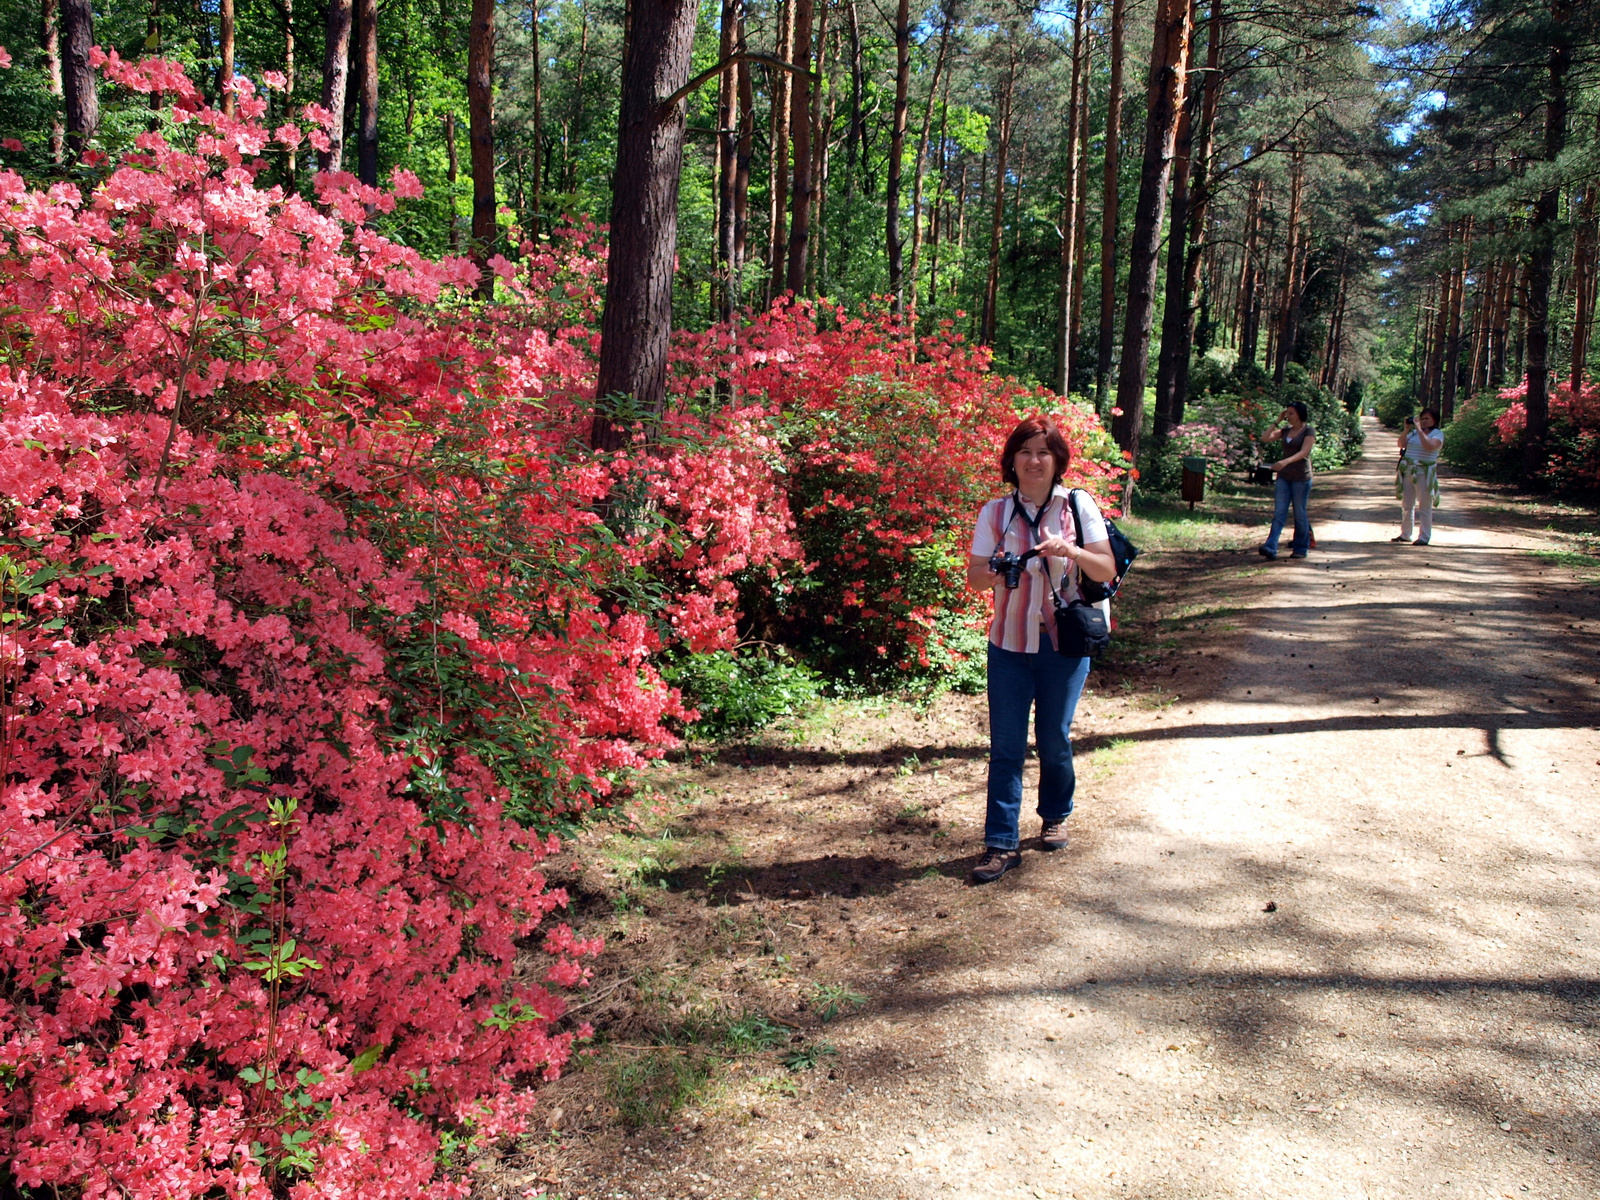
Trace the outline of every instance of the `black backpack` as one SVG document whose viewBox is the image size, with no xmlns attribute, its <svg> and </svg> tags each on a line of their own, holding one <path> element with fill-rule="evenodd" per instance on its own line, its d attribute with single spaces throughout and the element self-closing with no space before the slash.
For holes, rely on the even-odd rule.
<svg viewBox="0 0 1600 1200">
<path fill-rule="evenodd" d="M 1128 570 L 1141 552 L 1117 527 L 1109 517 L 1103 517 L 1117 571 L 1116 576 L 1107 584 L 1088 578 L 1080 569 L 1079 590 L 1084 599 L 1092 603 L 1113 598 L 1117 593 Z M 1081 489 L 1071 489 L 1068 496 L 1068 505 L 1072 514 L 1079 546 L 1083 545 L 1082 527 L 1077 504 L 1073 498 Z"/>
</svg>

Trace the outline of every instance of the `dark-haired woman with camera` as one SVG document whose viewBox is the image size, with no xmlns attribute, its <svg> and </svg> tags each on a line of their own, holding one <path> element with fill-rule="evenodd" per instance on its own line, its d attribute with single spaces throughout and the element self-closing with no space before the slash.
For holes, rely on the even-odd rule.
<svg viewBox="0 0 1600 1200">
<path fill-rule="evenodd" d="M 1291 543 L 1291 558 L 1306 559 L 1311 544 L 1311 528 L 1308 508 L 1312 479 L 1310 456 L 1315 443 L 1314 429 L 1307 423 L 1308 407 L 1297 400 L 1286 405 L 1280 416 L 1282 424 L 1263 438 L 1264 443 L 1281 442 L 1282 456 L 1270 466 L 1276 474 L 1274 515 L 1267 539 L 1257 550 L 1263 557 L 1271 561 L 1277 557 L 1280 537 L 1292 508 L 1293 512 L 1293 535 Z"/>
<path fill-rule="evenodd" d="M 1402 503 L 1401 533 L 1391 541 L 1426 546 L 1431 542 L 1433 511 L 1440 501 L 1437 473 L 1437 463 L 1444 441 L 1443 432 L 1438 429 L 1438 413 L 1431 408 L 1423 410 L 1415 419 L 1407 415 L 1398 443 L 1401 454 L 1397 470 L 1396 496 Z M 1413 541 L 1413 528 L 1418 534 Z"/>
<path fill-rule="evenodd" d="M 1072 809 L 1076 781 L 1069 733 L 1091 660 L 1056 653 L 1055 597 L 1067 604 L 1079 597 L 1081 575 L 1106 583 L 1115 578 L 1116 568 L 1102 514 L 1087 491 L 1072 497 L 1060 484 L 1071 453 L 1059 428 L 1048 417 L 1034 416 L 1023 420 L 1008 436 L 1001 454 L 1001 476 L 1014 489 L 1010 495 L 985 504 L 977 519 L 967 574 L 970 587 L 993 592 L 995 608 L 989 629 L 987 671 L 991 745 L 988 776 L 985 851 L 972 876 L 975 883 L 991 882 L 1020 864 L 1020 813 L 1030 711 L 1034 716 L 1039 762 L 1038 814 L 1042 822 L 1040 849 L 1057 850 L 1067 846 L 1065 822 Z M 992 561 L 1001 554 L 1022 555 L 1036 551 L 1009 579 Z M 1076 505 L 1077 523 L 1068 502 Z"/>
</svg>

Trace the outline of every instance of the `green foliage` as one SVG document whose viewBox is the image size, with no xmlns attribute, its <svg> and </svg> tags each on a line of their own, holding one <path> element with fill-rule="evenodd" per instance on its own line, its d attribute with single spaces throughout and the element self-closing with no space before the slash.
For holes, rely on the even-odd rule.
<svg viewBox="0 0 1600 1200">
<path fill-rule="evenodd" d="M 620 1119 L 631 1128 L 664 1123 L 675 1112 L 696 1097 L 712 1076 L 712 1061 L 702 1055 L 692 1055 L 674 1046 L 664 1046 L 636 1054 L 623 1053 L 611 1060 L 606 1087 L 607 1097 L 617 1109 Z"/>
<path fill-rule="evenodd" d="M 851 989 L 845 984 L 817 985 L 808 1000 L 822 1023 L 828 1023 L 845 1013 L 859 1009 L 867 1003 L 868 997 Z"/>
<path fill-rule="evenodd" d="M 686 706 L 698 710 L 698 719 L 688 728 L 689 737 L 704 740 L 719 740 L 751 733 L 814 702 L 820 694 L 820 679 L 808 666 L 794 661 L 783 648 L 762 646 L 744 652 L 724 651 L 686 654 L 662 667 L 663 679 L 682 690 Z"/>
<path fill-rule="evenodd" d="M 1520 451 L 1518 447 L 1505 445 L 1498 438 L 1495 423 L 1513 403 L 1492 390 L 1479 393 L 1458 406 L 1454 420 L 1445 427 L 1445 441 L 1442 456 L 1450 465 L 1480 478 L 1505 481 L 1516 478 L 1520 469 Z"/>
</svg>

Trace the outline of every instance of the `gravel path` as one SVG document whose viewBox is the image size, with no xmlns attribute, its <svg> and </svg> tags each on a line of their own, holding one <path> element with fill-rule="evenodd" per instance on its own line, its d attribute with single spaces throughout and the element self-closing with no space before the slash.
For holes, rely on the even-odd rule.
<svg viewBox="0 0 1600 1200">
<path fill-rule="evenodd" d="M 1027 856 L 1024 869 L 932 916 L 947 954 L 936 972 L 888 957 L 870 1009 L 828 1028 L 841 1050 L 836 1080 L 802 1102 L 769 1105 L 753 1119 L 641 1149 L 626 1174 L 631 1195 L 844 1198 L 971 1196 L 1381 1198 L 1433 1195 L 1588 1200 L 1600 1193 L 1600 804 L 1600 606 L 1592 590 L 1524 553 L 1539 535 L 1470 482 L 1447 479 L 1433 547 L 1393 546 L 1392 438 L 1373 429 L 1366 458 L 1313 499 L 1320 551 L 1241 572 L 1221 629 L 1185 642 L 1184 696 L 1157 710 L 1094 699 L 1085 733 L 1114 731 L 1120 743 L 1097 756 L 1067 853 Z M 951 806 L 968 809 L 963 838 L 975 831 L 982 761 L 950 776 Z"/>
</svg>

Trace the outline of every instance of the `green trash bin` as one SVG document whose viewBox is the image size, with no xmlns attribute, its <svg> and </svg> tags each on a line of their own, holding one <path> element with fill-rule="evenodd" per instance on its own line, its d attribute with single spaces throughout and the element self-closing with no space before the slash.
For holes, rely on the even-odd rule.
<svg viewBox="0 0 1600 1200">
<path fill-rule="evenodd" d="M 1195 502 L 1203 500 L 1206 475 L 1207 458 L 1203 456 L 1185 456 L 1182 460 L 1183 471 L 1181 496 L 1183 500 L 1188 502 L 1192 510 Z"/>
</svg>

